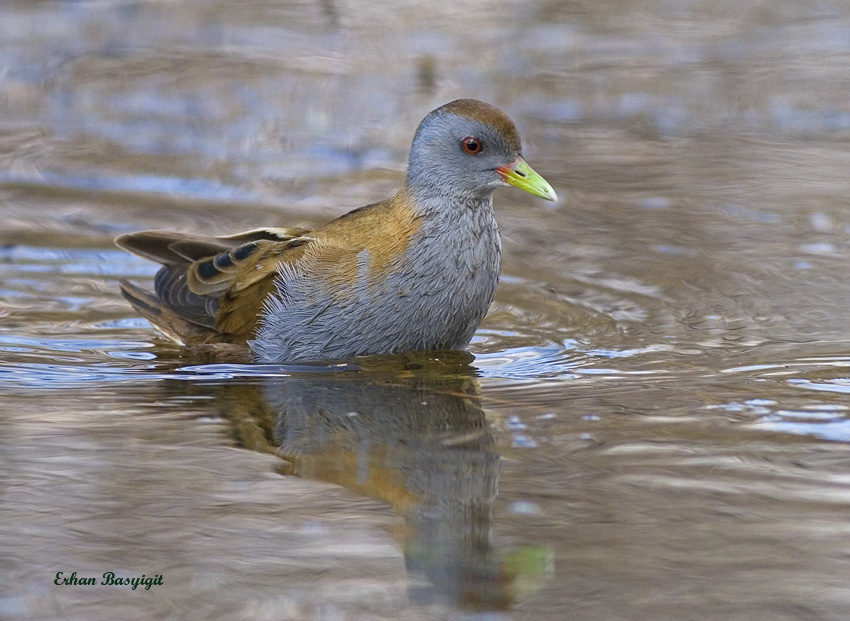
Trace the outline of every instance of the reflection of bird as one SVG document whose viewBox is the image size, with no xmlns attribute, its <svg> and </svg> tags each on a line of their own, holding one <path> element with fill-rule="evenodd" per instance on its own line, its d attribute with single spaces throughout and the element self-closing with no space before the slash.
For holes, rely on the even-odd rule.
<svg viewBox="0 0 850 621">
<path fill-rule="evenodd" d="M 266 377 L 262 383 L 227 383 L 220 386 L 216 401 L 237 443 L 245 448 L 271 453 L 283 459 L 282 473 L 334 483 L 357 493 L 386 502 L 404 519 L 404 527 L 395 532 L 402 542 L 412 601 L 429 604 L 443 602 L 466 609 L 503 609 L 536 590 L 551 577 L 551 552 L 533 544 L 511 549 L 491 544 L 492 506 L 497 493 L 500 463 L 495 435 L 480 404 L 476 370 L 468 364 L 472 356 L 462 352 L 448 352 L 437 357 L 421 353 L 359 359 L 357 369 L 333 373 L 294 371 L 288 377 Z"/>
<path fill-rule="evenodd" d="M 421 123 L 412 142 L 406 185 L 392 198 L 353 211 L 312 232 L 305 229 L 264 229 L 227 237 L 210 238 L 151 231 L 119 236 L 117 245 L 163 265 L 155 280 L 155 294 L 123 281 L 122 290 L 135 309 L 169 337 L 189 346 L 220 344 L 249 346 L 255 360 L 265 362 L 346 358 L 358 355 L 461 348 L 468 344 L 491 303 L 500 272 L 501 250 L 499 233 L 492 210 L 492 195 L 497 186 L 510 184 L 551 201 L 557 197 L 549 184 L 523 161 L 519 136 L 511 120 L 496 108 L 476 100 L 456 100 L 429 113 Z"/>
<path fill-rule="evenodd" d="M 498 486 L 499 456 L 494 447 L 494 437 L 478 399 L 474 370 L 463 360 L 430 361 L 422 354 L 410 356 L 414 368 L 407 371 L 385 367 L 370 373 L 305 373 L 283 378 L 265 378 L 262 385 L 228 385 L 219 394 L 219 403 L 240 445 L 276 454 L 287 462 L 282 471 L 305 478 L 335 483 L 365 496 L 385 501 L 404 519 L 405 527 L 396 532 L 402 539 L 407 569 L 411 578 L 411 596 L 418 600 L 446 601 L 465 608 L 503 609 L 511 603 L 513 574 L 503 570 L 501 553 L 490 545 L 491 508 Z"/>
<path fill-rule="evenodd" d="M 263 389 L 266 400 L 279 414 L 274 430 L 279 455 L 291 461 L 293 475 L 336 483 L 361 494 L 385 501 L 406 521 L 401 531 L 406 567 L 411 580 L 410 597 L 420 603 L 448 602 L 463 608 L 502 609 L 511 604 L 513 575 L 503 570 L 501 554 L 490 544 L 491 508 L 498 488 L 499 460 L 492 432 L 475 394 L 476 383 L 470 378 L 454 378 L 423 381 L 419 379 L 383 384 L 355 381 L 332 381 L 286 378 L 282 381 L 267 380 Z"/>
</svg>

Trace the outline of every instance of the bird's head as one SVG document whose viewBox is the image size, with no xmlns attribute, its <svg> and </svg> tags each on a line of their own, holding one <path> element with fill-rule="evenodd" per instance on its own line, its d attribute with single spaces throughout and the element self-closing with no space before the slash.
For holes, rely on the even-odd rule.
<svg viewBox="0 0 850 621">
<path fill-rule="evenodd" d="M 408 186 L 416 193 L 462 198 L 476 198 L 489 197 L 497 187 L 510 184 L 541 198 L 554 201 L 558 198 L 550 185 L 522 159 L 520 138 L 515 126 L 508 116 L 498 109 L 480 101 L 469 99 L 458 99 L 430 112 L 419 125 L 412 144 L 408 172 Z"/>
</svg>

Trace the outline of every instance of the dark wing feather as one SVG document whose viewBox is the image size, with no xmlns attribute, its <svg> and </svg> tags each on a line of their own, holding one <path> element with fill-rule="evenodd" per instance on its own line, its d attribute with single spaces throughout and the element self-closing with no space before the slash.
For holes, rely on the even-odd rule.
<svg viewBox="0 0 850 621">
<path fill-rule="evenodd" d="M 228 250 L 235 244 L 231 242 L 220 241 L 214 238 L 206 238 L 160 231 L 143 231 L 141 232 L 121 235 L 115 239 L 116 245 L 140 257 L 164 264 L 191 262 L 200 258 L 207 257 Z"/>
<path fill-rule="evenodd" d="M 196 345 L 219 342 L 223 339 L 216 331 L 186 320 L 179 314 L 163 303 L 156 295 L 123 279 L 120 283 L 121 291 L 124 296 L 138 313 L 149 321 L 168 337 L 184 345 Z"/>
<path fill-rule="evenodd" d="M 170 337 L 187 344 L 208 343 L 217 340 L 227 342 L 244 340 L 255 324 L 264 297 L 277 273 L 278 257 L 287 251 L 313 240 L 303 235 L 310 231 L 300 228 L 259 229 L 225 237 L 210 238 L 160 231 L 146 231 L 123 235 L 115 240 L 117 245 L 139 256 L 163 264 L 155 277 L 155 295 L 130 285 L 122 283 L 122 292 L 139 312 Z M 221 298 L 231 289 L 241 290 L 248 287 L 257 289 L 257 296 L 249 296 L 244 300 L 252 306 L 243 310 L 245 317 L 236 321 L 230 308 L 223 326 L 217 315 Z"/>
<path fill-rule="evenodd" d="M 218 296 L 211 296 L 199 295 L 191 290 L 187 282 L 187 271 L 190 266 L 186 264 L 171 264 L 162 266 L 155 276 L 155 292 L 158 299 L 165 305 L 174 311 L 185 320 L 215 330 L 215 315 L 218 304 Z"/>
<path fill-rule="evenodd" d="M 284 227 L 268 227 L 266 228 L 260 228 L 231 235 L 217 237 L 216 239 L 223 240 L 229 240 L 238 243 L 242 243 L 252 241 L 288 241 L 305 235 L 311 232 L 309 229 L 298 227 L 282 228 Z"/>
<path fill-rule="evenodd" d="M 259 228 L 232 235 L 216 237 L 206 237 L 174 232 L 151 230 L 121 235 L 115 239 L 116 245 L 136 255 L 162 264 L 191 262 L 211 257 L 218 254 L 229 251 L 235 247 L 254 241 L 290 241 L 303 236 L 310 232 L 307 228 L 296 227 L 290 228 Z"/>
</svg>

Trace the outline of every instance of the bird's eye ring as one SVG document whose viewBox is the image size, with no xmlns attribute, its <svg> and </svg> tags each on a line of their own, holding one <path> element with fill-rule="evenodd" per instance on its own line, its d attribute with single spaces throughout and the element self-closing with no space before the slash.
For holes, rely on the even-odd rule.
<svg viewBox="0 0 850 621">
<path fill-rule="evenodd" d="M 480 140 L 474 137 L 469 136 L 462 139 L 462 147 L 465 153 L 474 155 L 478 154 L 483 150 L 483 146 Z"/>
</svg>

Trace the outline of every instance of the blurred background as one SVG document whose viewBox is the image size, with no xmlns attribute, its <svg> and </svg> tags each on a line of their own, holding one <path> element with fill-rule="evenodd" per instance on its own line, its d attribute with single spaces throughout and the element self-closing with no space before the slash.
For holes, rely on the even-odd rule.
<svg viewBox="0 0 850 621">
<path fill-rule="evenodd" d="M 850 613 L 848 515 L 850 508 L 850 311 L 847 266 L 850 255 L 850 8 L 843 2 L 640 0 L 421 3 L 317 0 L 4 1 L 0 12 L 0 618 L 465 619 L 846 619 Z M 315 226 L 352 208 L 387 197 L 402 184 L 412 133 L 426 112 L 457 97 L 479 98 L 506 110 L 522 132 L 525 159 L 559 191 L 556 205 L 505 188 L 495 195 L 505 256 L 497 299 L 466 356 L 391 358 L 332 368 L 251 367 L 196 360 L 160 338 L 117 294 L 119 277 L 150 284 L 156 266 L 113 248 L 115 235 L 148 227 L 220 234 L 261 226 Z M 151 590 L 53 585 L 57 573 L 164 576 Z"/>
</svg>

